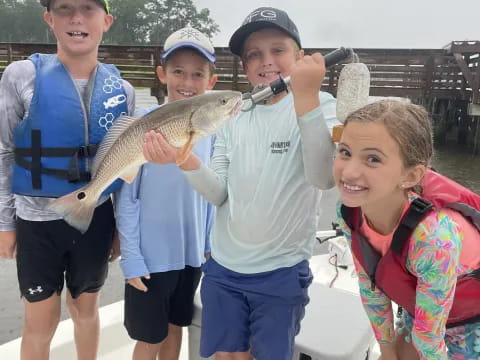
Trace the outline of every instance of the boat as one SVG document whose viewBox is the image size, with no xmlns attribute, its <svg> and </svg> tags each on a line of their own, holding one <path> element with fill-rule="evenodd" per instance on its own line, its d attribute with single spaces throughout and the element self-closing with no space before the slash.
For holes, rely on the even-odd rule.
<svg viewBox="0 0 480 360">
<path fill-rule="evenodd" d="M 295 359 L 315 359 L 375 360 L 379 358 L 379 349 L 360 301 L 356 276 L 350 252 L 344 238 L 336 235 L 335 231 L 321 231 L 316 234 L 319 239 L 331 238 L 328 241 L 329 252 L 313 256 L 309 262 L 315 280 L 309 289 L 310 299 L 300 332 L 296 339 Z M 129 360 L 133 351 L 134 341 L 130 339 L 123 325 L 123 300 L 100 308 L 101 333 L 98 360 Z M 51 345 L 50 360 L 63 360 L 76 359 L 73 337 L 73 322 L 69 319 L 60 322 Z M 195 313 L 192 325 L 184 330 L 180 360 L 203 360 L 198 354 L 201 325 L 201 303 L 198 291 L 195 297 Z M 14 360 L 20 358 L 21 337 L 0 345 L 0 360 Z M 334 266 L 333 258 L 337 258 L 337 264 L 343 267 Z"/>
</svg>

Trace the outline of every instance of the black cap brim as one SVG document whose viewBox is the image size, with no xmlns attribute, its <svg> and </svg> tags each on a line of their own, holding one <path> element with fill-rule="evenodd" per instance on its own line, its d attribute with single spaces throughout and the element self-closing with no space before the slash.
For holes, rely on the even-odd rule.
<svg viewBox="0 0 480 360">
<path fill-rule="evenodd" d="M 238 29 L 234 33 L 230 39 L 229 44 L 230 51 L 234 54 L 241 57 L 244 43 L 247 38 L 251 33 L 267 28 L 272 28 L 277 29 L 283 32 L 289 36 L 296 41 L 299 47 L 301 48 L 301 44 L 299 39 L 284 28 L 280 26 L 273 22 L 265 21 L 256 21 L 258 22 L 253 22 L 243 25 Z"/>
</svg>

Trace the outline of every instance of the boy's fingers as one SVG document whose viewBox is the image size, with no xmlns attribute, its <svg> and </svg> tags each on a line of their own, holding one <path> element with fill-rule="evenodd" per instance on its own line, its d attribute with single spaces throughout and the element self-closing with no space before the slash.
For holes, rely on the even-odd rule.
<svg viewBox="0 0 480 360">
<path fill-rule="evenodd" d="M 134 278 L 132 279 L 128 279 L 128 284 L 136 288 L 137 290 L 145 292 L 149 290 L 141 280 L 140 278 Z"/>
<path fill-rule="evenodd" d="M 311 56 L 312 58 L 315 62 L 320 64 L 324 64 L 324 57 L 319 53 L 315 53 Z"/>
</svg>

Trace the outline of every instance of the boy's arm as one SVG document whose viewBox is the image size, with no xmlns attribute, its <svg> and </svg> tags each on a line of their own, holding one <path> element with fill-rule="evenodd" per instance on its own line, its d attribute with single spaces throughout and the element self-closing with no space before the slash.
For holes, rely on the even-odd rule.
<svg viewBox="0 0 480 360">
<path fill-rule="evenodd" d="M 133 116 L 135 112 L 136 101 L 136 97 L 135 90 L 131 84 L 127 81 L 123 79 L 123 84 L 127 97 L 128 110 L 128 114 L 129 116 Z"/>
<path fill-rule="evenodd" d="M 223 134 L 223 130 L 220 130 L 216 137 L 214 152 L 210 162 L 210 167 L 205 166 L 202 162 L 193 152 L 186 161 L 180 167 L 192 187 L 198 191 L 207 201 L 216 206 L 222 205 L 227 198 L 227 178 L 229 162 L 226 153 L 225 139 Z M 180 151 L 168 143 L 161 133 L 150 132 L 145 136 L 144 155 L 147 161 L 162 165 L 175 162 Z"/>
<path fill-rule="evenodd" d="M 208 168 L 200 161 L 200 167 L 194 170 L 186 169 L 182 167 L 184 173 L 191 186 L 197 190 L 207 201 L 216 206 L 221 206 L 226 200 L 228 196 L 227 187 L 229 161 L 226 152 L 226 146 L 224 132 L 222 128 L 216 136 L 213 154 Z"/>
<path fill-rule="evenodd" d="M 28 86 L 31 85 L 32 91 L 35 73 L 35 69 L 33 63 L 29 61 L 21 61 L 10 65 L 6 68 L 0 82 L 0 231 L 11 231 L 15 230 L 15 204 L 14 197 L 11 191 L 12 173 L 14 161 L 14 140 L 13 136 L 14 130 L 18 123 L 23 119 L 25 111 L 22 96 Z"/>
<path fill-rule="evenodd" d="M 292 69 L 291 78 L 291 83 L 294 100 L 294 104 L 298 120 L 302 143 L 303 160 L 306 178 L 309 183 L 322 189 L 330 189 L 334 184 L 331 169 L 333 165 L 335 146 L 331 139 L 331 129 L 338 123 L 336 119 L 336 101 L 331 95 L 324 93 L 319 94 L 325 73 L 324 61 L 320 54 L 314 54 L 310 56 L 306 56 L 298 61 Z"/>
<path fill-rule="evenodd" d="M 124 183 L 119 191 L 115 195 L 115 208 L 117 229 L 120 240 L 121 257 L 120 264 L 123 272 L 126 279 L 129 279 L 144 276 L 150 274 L 140 249 L 140 205 L 137 197 L 139 182 L 140 184 L 141 170 L 132 184 Z"/>
</svg>

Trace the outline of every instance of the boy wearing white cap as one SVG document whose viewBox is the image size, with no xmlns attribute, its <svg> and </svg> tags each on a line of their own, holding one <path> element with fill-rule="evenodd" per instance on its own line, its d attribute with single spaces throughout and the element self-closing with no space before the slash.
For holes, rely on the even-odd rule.
<svg viewBox="0 0 480 360">
<path fill-rule="evenodd" d="M 230 39 L 230 50 L 241 58 L 247 78 L 253 86 L 268 84 L 281 77 L 291 76 L 291 93 L 278 94 L 269 103 L 257 105 L 252 111 L 241 113 L 218 132 L 211 164 L 208 168 L 192 155 L 182 166 L 191 184 L 217 207 L 211 242 L 211 257 L 203 266 L 204 275 L 201 286 L 202 314 L 201 356 L 208 357 L 215 354 L 215 360 L 249 360 L 253 357 L 259 360 L 292 360 L 295 340 L 309 299 L 307 290 L 313 278 L 308 263 L 315 241 L 316 211 L 321 193 L 318 189 L 327 189 L 333 186 L 331 169 L 335 147 L 331 140 L 331 128 L 338 123 L 336 119 L 336 100 L 329 94 L 320 91 L 325 72 L 324 60 L 320 54 L 304 55 L 297 28 L 286 12 L 276 8 L 262 7 L 251 12 Z M 157 141 L 165 152 L 169 148 L 161 135 L 157 135 Z M 163 159 L 145 153 L 147 159 L 155 162 Z M 155 146 L 147 139 L 146 149 Z"/>
<path fill-rule="evenodd" d="M 193 298 L 201 276 L 200 266 L 209 250 L 208 240 L 213 213 L 213 207 L 193 189 L 175 164 L 161 165 L 146 163 L 132 184 L 124 184 L 116 199 L 116 217 L 121 246 L 121 266 L 127 281 L 125 288 L 125 326 L 130 336 L 137 341 L 132 359 L 173 359 L 179 358 L 183 326 L 191 325 L 193 313 Z M 160 80 L 168 89 L 167 103 L 201 94 L 215 86 L 214 66 L 215 60 L 214 48 L 206 36 L 194 28 L 186 27 L 171 34 L 166 40 L 162 56 L 162 66 L 158 66 L 157 73 Z M 207 138 L 198 143 L 193 152 L 204 161 L 209 162 L 212 150 L 212 138 Z"/>
</svg>

